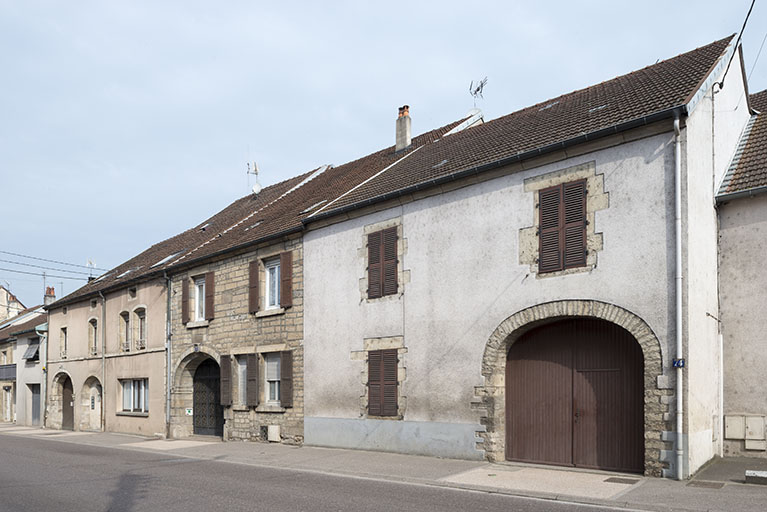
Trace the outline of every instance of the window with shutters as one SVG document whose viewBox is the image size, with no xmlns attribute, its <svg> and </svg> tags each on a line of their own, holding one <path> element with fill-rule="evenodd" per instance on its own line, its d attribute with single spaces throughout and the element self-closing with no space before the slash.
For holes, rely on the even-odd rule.
<svg viewBox="0 0 767 512">
<path fill-rule="evenodd" d="M 273 259 L 265 262 L 265 309 L 275 309 L 280 307 L 280 259 Z"/>
<path fill-rule="evenodd" d="M 367 234 L 368 262 L 368 282 L 367 295 L 369 299 L 379 298 L 384 296 L 398 294 L 398 265 L 397 226 Z"/>
<path fill-rule="evenodd" d="M 280 360 L 279 353 L 270 353 L 265 355 L 265 388 L 266 402 L 270 404 L 280 404 Z"/>
<path fill-rule="evenodd" d="M 215 302 L 215 273 L 211 271 L 204 274 L 183 279 L 181 297 L 182 323 L 189 328 L 193 328 L 207 326 L 209 321 L 214 320 Z"/>
<path fill-rule="evenodd" d="M 384 350 L 372 350 L 368 352 L 368 416 L 394 417 L 398 416 L 398 349 L 386 349 Z"/>
<path fill-rule="evenodd" d="M 255 260 L 250 262 L 248 268 L 248 313 L 254 313 L 258 317 L 269 316 L 282 313 L 293 305 L 293 275 L 292 271 L 293 259 L 291 251 L 286 251 L 275 256 L 271 256 L 262 260 Z"/>
<path fill-rule="evenodd" d="M 587 261 L 586 206 L 586 196 L 587 188 L 585 179 L 564 183 L 539 191 L 539 273 L 545 273 L 585 266 Z"/>
<path fill-rule="evenodd" d="M 194 321 L 201 321 L 205 320 L 205 276 L 194 278 Z"/>
<path fill-rule="evenodd" d="M 261 354 L 263 362 L 262 370 L 263 380 L 259 383 L 258 376 L 257 355 L 249 356 L 247 372 L 248 386 L 248 405 L 258 406 L 257 412 L 284 412 L 283 408 L 293 408 L 293 351 L 286 351 L 265 353 Z M 259 394 L 258 384 L 263 388 L 263 405 L 259 406 Z M 251 371 L 251 360 L 254 364 Z"/>
</svg>

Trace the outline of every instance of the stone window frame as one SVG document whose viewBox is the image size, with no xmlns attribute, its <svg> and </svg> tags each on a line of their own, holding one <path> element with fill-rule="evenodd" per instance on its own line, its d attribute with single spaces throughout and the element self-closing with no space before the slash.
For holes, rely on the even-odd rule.
<svg viewBox="0 0 767 512">
<path fill-rule="evenodd" d="M 147 346 L 148 331 L 149 327 L 148 322 L 148 307 L 144 304 L 138 304 L 131 311 L 131 341 L 135 350 L 145 350 Z M 143 340 L 139 337 L 140 329 L 140 313 L 143 313 L 144 317 L 144 338 Z M 143 345 L 139 344 L 143 341 Z"/>
<path fill-rule="evenodd" d="M 59 341 L 60 355 L 60 359 L 67 359 L 68 339 L 68 325 L 61 325 L 59 331 Z"/>
<path fill-rule="evenodd" d="M 364 362 L 360 375 L 360 379 L 363 391 L 359 398 L 360 418 L 387 420 L 403 420 L 407 406 L 407 398 L 405 391 L 404 384 L 407 376 L 405 362 L 405 355 L 409 351 L 405 345 L 403 336 L 392 336 L 388 337 L 367 338 L 363 339 L 363 350 L 351 351 L 351 359 Z M 396 416 L 376 416 L 368 414 L 368 404 L 369 400 L 368 389 L 368 355 L 370 351 L 396 349 L 398 358 L 397 377 L 398 384 L 397 389 L 397 406 L 398 410 Z"/>
<path fill-rule="evenodd" d="M 206 273 L 191 276 L 192 286 L 192 314 L 191 323 L 196 324 L 206 322 L 205 299 L 205 285 Z M 202 304 L 198 312 L 198 305 Z M 202 298 L 199 297 L 201 292 Z"/>
<path fill-rule="evenodd" d="M 524 180 L 524 191 L 533 194 L 534 208 L 533 225 L 519 229 L 519 263 L 525 265 L 529 265 L 530 272 L 540 279 L 593 271 L 597 266 L 597 253 L 603 250 L 603 233 L 597 233 L 595 223 L 595 212 L 607 209 L 609 205 L 609 193 L 604 191 L 604 174 L 596 174 L 596 161 L 591 161 L 585 163 L 534 176 Z M 538 265 L 539 251 L 539 229 L 540 225 L 539 204 L 539 194 L 540 190 L 585 178 L 587 191 L 586 210 L 586 241 L 587 253 L 586 262 L 584 266 L 551 272 L 539 273 Z"/>
<path fill-rule="evenodd" d="M 410 283 L 410 270 L 404 270 L 404 258 L 407 252 L 407 241 L 403 235 L 402 217 L 396 217 L 394 218 L 364 226 L 358 255 L 362 260 L 362 278 L 359 279 L 359 289 L 362 302 L 370 303 L 375 302 L 397 300 L 404 294 L 405 289 L 405 285 Z M 397 232 L 397 279 L 398 285 L 396 294 L 382 295 L 381 297 L 371 298 L 368 297 L 368 267 L 369 263 L 368 254 L 368 235 L 380 231 L 391 228 L 396 226 Z"/>
<path fill-rule="evenodd" d="M 119 333 L 119 352 L 131 352 L 131 314 L 126 310 L 124 310 L 119 313 L 118 335 Z"/>
<path fill-rule="evenodd" d="M 98 338 L 99 322 L 97 318 L 92 315 L 87 321 L 88 325 L 87 329 L 88 337 L 88 352 L 89 356 L 94 356 L 98 355 Z"/>
</svg>

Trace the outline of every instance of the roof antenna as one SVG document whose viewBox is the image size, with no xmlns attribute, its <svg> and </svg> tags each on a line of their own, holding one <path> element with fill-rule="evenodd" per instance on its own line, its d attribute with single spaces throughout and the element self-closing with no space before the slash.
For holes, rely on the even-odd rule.
<svg viewBox="0 0 767 512">
<path fill-rule="evenodd" d="M 252 188 L 252 192 L 254 197 L 258 195 L 262 189 L 262 187 L 258 180 L 259 168 L 256 162 L 254 161 L 251 169 L 251 164 L 249 161 L 247 164 L 247 175 L 254 175 L 256 181 Z"/>
<path fill-rule="evenodd" d="M 476 104 L 477 98 L 483 98 L 483 87 L 487 84 L 488 80 L 487 76 L 481 80 L 476 82 L 471 81 L 469 89 L 470 94 L 474 99 L 474 108 L 476 108 Z"/>
</svg>

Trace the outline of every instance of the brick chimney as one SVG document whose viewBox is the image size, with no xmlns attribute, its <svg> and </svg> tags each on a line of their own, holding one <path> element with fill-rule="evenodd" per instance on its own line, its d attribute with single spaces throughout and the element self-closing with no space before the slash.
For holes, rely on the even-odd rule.
<svg viewBox="0 0 767 512">
<path fill-rule="evenodd" d="M 400 106 L 398 117 L 396 121 L 396 141 L 395 152 L 402 151 L 411 145 L 411 119 L 409 115 L 409 105 Z"/>
<path fill-rule="evenodd" d="M 44 305 L 48 305 L 53 303 L 54 301 L 55 303 L 55 292 L 54 287 L 46 287 L 44 299 Z"/>
</svg>

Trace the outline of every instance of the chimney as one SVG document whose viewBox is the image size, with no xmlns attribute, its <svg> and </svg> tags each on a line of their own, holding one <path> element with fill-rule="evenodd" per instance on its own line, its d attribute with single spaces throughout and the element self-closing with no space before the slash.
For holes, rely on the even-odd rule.
<svg viewBox="0 0 767 512">
<path fill-rule="evenodd" d="M 398 117 L 396 121 L 396 141 L 395 152 L 401 151 L 407 148 L 411 145 L 411 119 L 409 115 L 409 105 L 405 105 L 400 107 Z"/>
<path fill-rule="evenodd" d="M 46 287 L 45 292 L 44 301 L 44 305 L 48 305 L 53 303 L 55 300 L 55 292 L 54 287 Z"/>
</svg>

